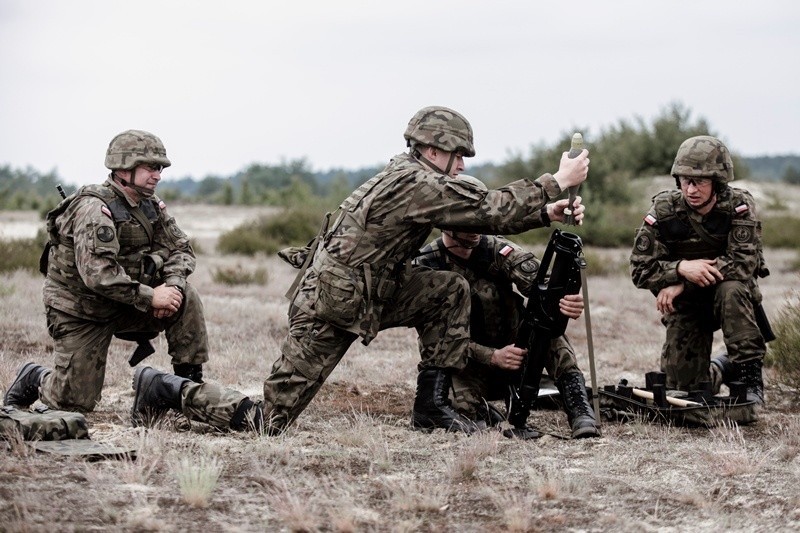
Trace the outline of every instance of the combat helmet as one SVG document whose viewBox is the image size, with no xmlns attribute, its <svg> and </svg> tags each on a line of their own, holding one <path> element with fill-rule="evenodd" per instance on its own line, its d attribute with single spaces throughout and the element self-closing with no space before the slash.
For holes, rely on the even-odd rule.
<svg viewBox="0 0 800 533">
<path fill-rule="evenodd" d="M 430 106 L 421 109 L 410 120 L 404 134 L 408 146 L 410 147 L 416 144 L 431 146 L 449 152 L 461 151 L 465 157 L 475 157 L 475 152 L 472 127 L 465 117 L 459 113 L 446 107 L 438 106 Z"/>
<path fill-rule="evenodd" d="M 702 135 L 689 138 L 682 143 L 679 148 L 671 170 L 671 175 L 677 179 L 681 176 L 710 178 L 720 184 L 726 184 L 734 179 L 733 164 L 729 150 L 720 140 L 712 136 Z"/>
<path fill-rule="evenodd" d="M 167 156 L 165 148 L 161 140 L 151 133 L 140 130 L 127 130 L 113 137 L 108 147 L 105 159 L 105 166 L 111 170 L 130 170 L 141 164 L 149 163 L 169 167 L 171 163 Z"/>
</svg>

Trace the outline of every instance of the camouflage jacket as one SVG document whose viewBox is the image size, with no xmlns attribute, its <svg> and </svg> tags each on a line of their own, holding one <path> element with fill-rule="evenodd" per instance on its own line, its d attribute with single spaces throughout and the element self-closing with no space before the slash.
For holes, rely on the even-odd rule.
<svg viewBox="0 0 800 533">
<path fill-rule="evenodd" d="M 526 297 L 534 285 L 539 267 L 539 262 L 532 253 L 527 252 L 517 245 L 500 237 L 483 235 L 479 244 L 466 260 L 451 253 L 446 249 L 441 237 L 424 246 L 413 263 L 437 270 L 455 271 L 465 277 L 469 283 L 472 298 L 470 334 L 471 338 L 469 356 L 480 363 L 489 364 L 495 348 L 501 348 L 515 342 L 524 302 L 521 295 L 514 290 L 514 285 Z"/>
<path fill-rule="evenodd" d="M 77 317 L 92 320 L 107 320 L 132 307 L 144 312 L 150 309 L 154 287 L 162 283 L 184 289 L 187 277 L 195 269 L 195 256 L 187 236 L 177 225 L 174 218 L 168 215 L 165 204 L 156 196 L 133 203 L 118 185 L 109 179 L 104 184 L 84 186 L 63 201 L 46 216 L 51 247 L 50 247 L 43 293 L 45 304 Z"/>
<path fill-rule="evenodd" d="M 541 211 L 546 202 L 558 196 L 562 191 L 553 176 L 547 173 L 536 180 L 522 179 L 495 190 L 482 189 L 472 183 L 429 170 L 409 154 L 405 153 L 394 157 L 381 172 L 354 191 L 340 206 L 341 212 L 318 246 L 310 267 L 306 271 L 293 299 L 293 303 L 308 313 L 361 336 L 363 344 L 368 344 L 380 329 L 380 318 L 383 308 L 402 281 L 404 268 L 417 253 L 434 227 L 459 231 L 511 234 L 543 226 Z"/>
<path fill-rule="evenodd" d="M 704 258 L 717 260 L 716 266 L 726 280 L 739 280 L 747 283 L 756 290 L 755 275 L 763 277 L 769 274 L 764 262 L 761 239 L 761 224 L 756 215 L 753 195 L 742 189 L 729 187 L 717 195 L 716 203 L 710 212 L 701 216 L 687 206 L 679 190 L 666 190 L 654 196 L 652 205 L 636 235 L 630 261 L 632 280 L 637 287 L 649 289 L 656 296 L 661 289 L 685 281 L 677 274 L 677 266 L 680 260 Z M 701 225 L 706 235 L 702 237 L 693 226 L 690 218 Z"/>
</svg>

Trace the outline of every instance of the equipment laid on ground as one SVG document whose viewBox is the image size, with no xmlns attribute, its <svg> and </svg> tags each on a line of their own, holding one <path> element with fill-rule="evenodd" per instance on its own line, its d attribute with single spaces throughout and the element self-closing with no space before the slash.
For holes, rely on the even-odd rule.
<svg viewBox="0 0 800 533">
<path fill-rule="evenodd" d="M 713 395 L 711 382 L 701 382 L 699 390 L 688 392 L 670 391 L 666 390 L 666 374 L 659 372 L 647 372 L 645 376 L 645 386 L 642 388 L 631 386 L 626 379 L 621 379 L 618 385 L 606 385 L 599 391 L 601 416 L 609 420 L 628 421 L 637 419 L 682 426 L 699 426 L 710 427 L 733 422 L 742 425 L 757 421 L 756 402 L 747 400 L 747 392 L 746 385 L 740 382 L 732 382 L 728 384 L 730 394 L 726 396 Z"/>
<path fill-rule="evenodd" d="M 20 441 L 38 451 L 66 456 L 80 457 L 87 460 L 112 459 L 136 459 L 136 449 L 111 445 L 90 440 L 87 424 L 83 414 L 69 411 L 53 410 L 43 406 L 30 409 L 22 409 L 7 405 L 0 407 L 0 439 L 11 442 Z"/>
</svg>

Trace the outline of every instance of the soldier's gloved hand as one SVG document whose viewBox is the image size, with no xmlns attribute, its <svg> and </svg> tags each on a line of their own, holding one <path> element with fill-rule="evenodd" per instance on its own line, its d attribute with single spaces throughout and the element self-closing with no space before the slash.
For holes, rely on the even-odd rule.
<svg viewBox="0 0 800 533">
<path fill-rule="evenodd" d="M 584 308 L 584 303 L 582 294 L 569 295 L 565 295 L 559 302 L 559 306 L 561 313 L 570 318 L 577 319 L 581 315 Z"/>
<path fill-rule="evenodd" d="M 165 310 L 173 314 L 179 310 L 183 300 L 183 295 L 176 287 L 163 284 L 154 288 L 154 293 L 152 303 L 151 305 L 154 311 L 154 317 L 156 310 Z"/>
<path fill-rule="evenodd" d="M 656 305 L 658 311 L 663 314 L 668 314 L 674 312 L 674 306 L 673 304 L 676 297 L 680 295 L 684 290 L 683 282 L 678 284 L 669 286 L 660 290 L 657 296 Z"/>
<path fill-rule="evenodd" d="M 589 165 L 588 150 L 584 149 L 577 157 L 570 159 L 567 152 L 563 152 L 558 171 L 553 176 L 563 191 L 569 187 L 578 185 L 587 179 Z"/>
<path fill-rule="evenodd" d="M 555 221 L 564 222 L 566 217 L 564 212 L 569 206 L 569 199 L 561 199 L 547 205 L 548 216 L 551 221 Z M 581 224 L 584 217 L 585 206 L 581 204 L 582 198 L 576 195 L 573 211 L 574 218 L 577 225 Z"/>
<path fill-rule="evenodd" d="M 701 287 L 707 287 L 723 280 L 723 276 L 716 267 L 716 259 L 696 259 L 694 260 L 683 260 L 678 263 L 677 268 L 678 274 L 687 280 Z"/>
<path fill-rule="evenodd" d="M 504 348 L 496 349 L 492 355 L 490 363 L 493 365 L 505 370 L 516 370 L 520 368 L 527 352 L 527 349 L 517 347 L 513 345 L 509 345 Z"/>
</svg>

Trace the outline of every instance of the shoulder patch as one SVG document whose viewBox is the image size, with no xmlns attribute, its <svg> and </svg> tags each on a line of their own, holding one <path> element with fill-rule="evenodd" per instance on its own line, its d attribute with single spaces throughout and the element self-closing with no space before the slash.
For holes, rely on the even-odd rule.
<svg viewBox="0 0 800 533">
<path fill-rule="evenodd" d="M 530 274 L 535 272 L 538 270 L 539 266 L 538 262 L 532 259 L 523 262 L 519 264 L 520 269 L 524 272 Z"/>
<path fill-rule="evenodd" d="M 500 249 L 499 254 L 505 257 L 507 257 L 513 250 L 512 246 L 506 245 L 504 247 Z"/>
<path fill-rule="evenodd" d="M 753 241 L 753 233 L 750 227 L 746 226 L 738 226 L 733 229 L 732 234 L 735 241 L 739 243 L 747 243 Z"/>
<path fill-rule="evenodd" d="M 641 234 L 636 240 L 635 244 L 635 248 L 638 252 L 643 253 L 650 253 L 653 246 L 653 242 L 649 235 Z"/>
<path fill-rule="evenodd" d="M 657 221 L 657 219 L 651 214 L 647 214 L 644 218 L 643 220 L 649 225 L 654 225 Z"/>
<path fill-rule="evenodd" d="M 158 206 L 161 210 L 165 210 L 166 209 L 166 205 L 164 201 L 162 200 L 160 200 L 158 204 Z"/>
<path fill-rule="evenodd" d="M 101 212 L 109 217 L 113 219 L 113 218 L 112 214 L 110 210 L 106 205 L 102 205 L 101 208 Z"/>
<path fill-rule="evenodd" d="M 734 209 L 736 213 L 740 214 L 749 211 L 749 206 L 745 203 L 743 203 L 739 205 Z"/>
<path fill-rule="evenodd" d="M 96 231 L 96 235 L 98 240 L 105 243 L 111 242 L 114 238 L 114 233 L 113 229 L 109 226 L 99 226 Z"/>
</svg>

